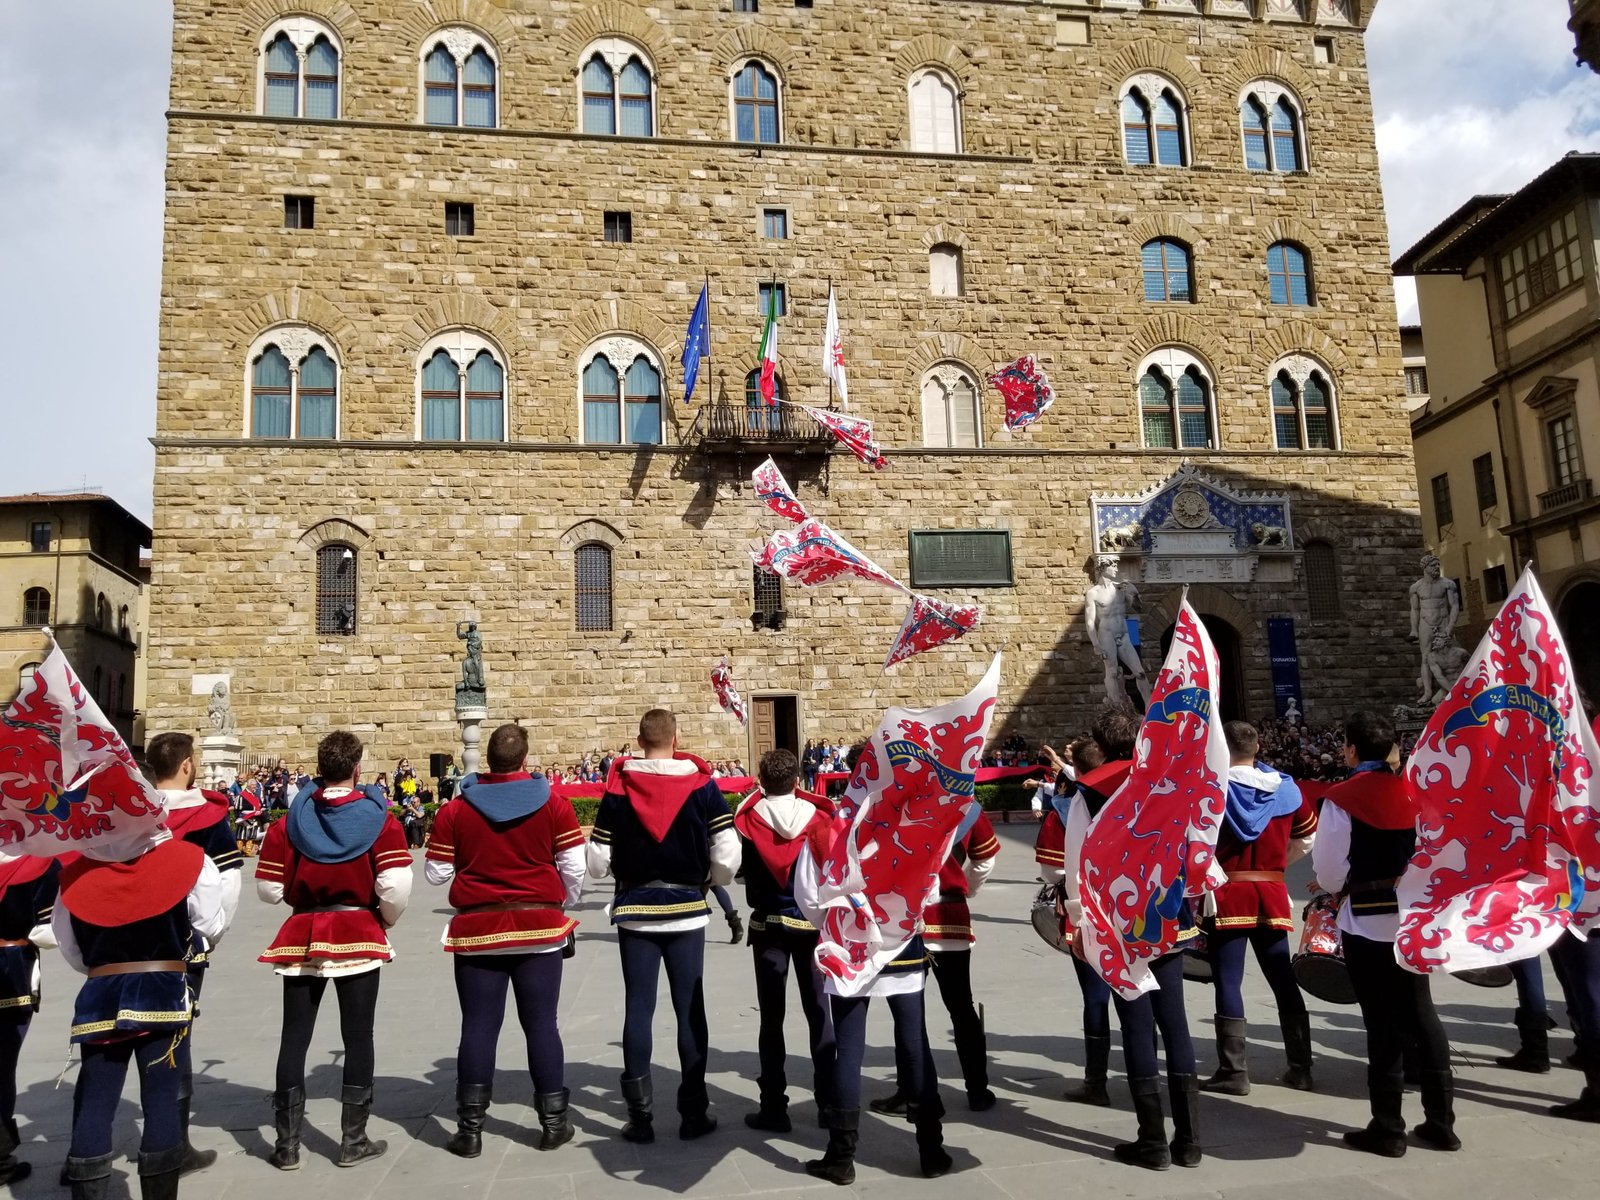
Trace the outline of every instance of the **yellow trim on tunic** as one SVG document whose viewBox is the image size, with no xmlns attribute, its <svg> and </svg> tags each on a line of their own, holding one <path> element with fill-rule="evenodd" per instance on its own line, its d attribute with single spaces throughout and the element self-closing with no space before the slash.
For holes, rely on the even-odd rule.
<svg viewBox="0 0 1600 1200">
<path fill-rule="evenodd" d="M 563 927 L 546 930 L 529 930 L 511 931 L 465 938 L 445 938 L 444 945 L 451 947 L 465 948 L 504 944 L 518 940 L 534 944 L 564 939 L 579 923 L 570 917 Z"/>
<path fill-rule="evenodd" d="M 370 952 L 388 954 L 392 952 L 392 947 L 387 943 L 340 943 L 313 942 L 306 946 L 285 946 L 270 948 L 263 952 L 262 958 L 274 958 L 306 955 L 313 951 L 328 953 Z"/>
<path fill-rule="evenodd" d="M 188 1023 L 192 1018 L 190 1010 L 186 1009 L 182 1011 L 150 1012 L 120 1010 L 114 1020 L 94 1022 L 71 1026 L 71 1037 L 114 1031 L 121 1022 L 157 1023 Z"/>
</svg>

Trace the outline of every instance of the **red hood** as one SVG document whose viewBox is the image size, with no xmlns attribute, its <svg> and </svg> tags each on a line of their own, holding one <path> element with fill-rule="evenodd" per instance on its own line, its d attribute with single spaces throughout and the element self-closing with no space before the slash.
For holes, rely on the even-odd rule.
<svg viewBox="0 0 1600 1200">
<path fill-rule="evenodd" d="M 789 839 L 779 835 L 755 807 L 764 794 L 758 789 L 741 804 L 734 817 L 734 826 L 737 832 L 753 844 L 766 867 L 780 886 L 788 887 L 791 879 L 794 865 L 803 847 L 810 844 L 814 857 L 819 863 L 832 842 L 835 811 L 833 803 L 822 797 L 797 789 L 795 795 L 813 805 L 816 811 L 800 835 Z"/>
<path fill-rule="evenodd" d="M 606 788 L 606 793 L 620 795 L 629 803 L 645 829 L 656 842 L 661 842 L 690 796 L 713 780 L 712 770 L 706 762 L 691 754 L 675 753 L 672 760 L 692 763 L 696 769 L 684 774 L 664 775 L 642 770 L 629 770 L 627 764 L 650 761 L 624 758 L 613 764 Z"/>
<path fill-rule="evenodd" d="M 207 829 L 226 820 L 229 809 L 229 799 L 225 796 L 207 789 L 200 792 L 208 803 L 179 809 L 169 809 L 165 823 L 175 838 L 182 838 L 191 833 Z"/>
<path fill-rule="evenodd" d="M 57 860 L 53 858 L 30 855 L 25 855 L 11 862 L 0 864 L 0 893 L 10 887 L 23 885 L 35 881 L 44 875 Z"/>
<path fill-rule="evenodd" d="M 1324 800 L 1335 803 L 1353 818 L 1376 829 L 1393 831 L 1414 828 L 1417 814 L 1416 806 L 1402 777 L 1386 770 L 1361 772 L 1330 788 L 1324 795 Z"/>
<path fill-rule="evenodd" d="M 116 927 L 155 916 L 170 910 L 190 892 L 200 875 L 206 857 L 200 847 L 178 838 L 162 843 L 130 862 L 101 862 L 81 857 L 63 868 L 61 875 L 61 897 L 71 914 L 99 927 Z"/>
</svg>

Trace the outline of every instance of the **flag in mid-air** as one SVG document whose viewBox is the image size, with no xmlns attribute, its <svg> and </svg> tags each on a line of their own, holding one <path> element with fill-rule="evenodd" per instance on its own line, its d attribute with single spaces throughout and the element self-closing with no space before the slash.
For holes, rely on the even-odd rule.
<svg viewBox="0 0 1600 1200">
<path fill-rule="evenodd" d="M 776 514 L 796 523 L 806 521 L 808 514 L 772 458 L 768 457 L 752 472 L 752 483 L 759 499 Z"/>
<path fill-rule="evenodd" d="M 839 809 L 852 815 L 819 865 L 819 896 L 826 914 L 815 960 L 842 996 L 860 995 L 918 933 L 924 908 L 937 894 L 939 871 L 975 798 L 975 777 L 996 703 L 1001 661 L 998 653 L 980 683 L 962 698 L 928 710 L 888 709 L 865 746 Z"/>
<path fill-rule="evenodd" d="M 1222 729 L 1217 656 L 1200 618 L 1184 598 L 1168 656 L 1154 685 L 1128 776 L 1090 824 L 1076 869 L 1083 908 L 1084 958 L 1114 990 L 1128 1000 L 1158 986 L 1148 964 L 1177 948 L 1186 896 L 1212 891 L 1226 879 L 1215 861 L 1215 848 L 1226 804 L 1230 757 Z"/>
<path fill-rule="evenodd" d="M 1004 400 L 1005 410 L 1004 427 L 1008 430 L 1018 430 L 1038 421 L 1055 400 L 1055 393 L 1045 373 L 1033 355 L 1026 355 L 989 376 L 989 382 L 999 390 Z"/>
<path fill-rule="evenodd" d="M 847 578 L 858 578 L 904 591 L 904 585 L 846 541 L 821 521 L 811 517 L 793 529 L 774 532 L 760 552 L 752 556 L 756 565 L 802 586 L 813 587 Z"/>
<path fill-rule="evenodd" d="M 904 623 L 885 660 L 885 668 L 940 645 L 959 639 L 978 627 L 984 610 L 979 605 L 958 605 L 915 594 Z"/>
<path fill-rule="evenodd" d="M 863 419 L 828 410 L 800 406 L 835 436 L 837 440 L 864 464 L 874 470 L 883 470 L 889 463 L 874 437 L 871 423 Z"/>
<path fill-rule="evenodd" d="M 9 707 L 0 714 L 0 852 L 11 855 L 57 856 L 137 843 L 148 837 L 165 818 L 165 799 L 146 783 L 125 743 L 72 670 L 61 648 L 55 645 Z"/>
<path fill-rule="evenodd" d="M 834 291 L 830 283 L 825 331 L 822 353 L 823 373 L 832 383 L 837 392 L 842 407 L 848 410 L 848 393 L 841 328 L 839 321 Z"/>
<path fill-rule="evenodd" d="M 685 404 L 691 400 L 697 382 L 701 359 L 710 356 L 709 303 L 709 283 L 705 283 L 692 315 L 686 335 L 684 348 L 681 358 L 685 378 L 684 396 Z"/>
<path fill-rule="evenodd" d="M 733 681 L 730 661 L 726 655 L 712 668 L 711 679 L 716 696 L 722 709 L 734 717 L 742 725 L 747 725 L 748 717 L 746 705 Z"/>
<path fill-rule="evenodd" d="M 778 322 L 778 289 L 776 285 L 769 288 L 768 308 L 761 340 L 760 359 L 759 392 L 764 401 L 769 405 L 777 404 Z"/>
<path fill-rule="evenodd" d="M 1583 936 L 1600 910 L 1600 787 L 1595 780 L 1600 753 L 1585 717 L 1564 639 L 1530 567 L 1503 605 L 1461 675 L 1420 736 L 1406 769 L 1406 782 L 1418 809 L 1418 838 L 1413 858 L 1398 887 L 1401 920 L 1395 948 L 1402 965 L 1418 973 L 1482 968 L 1536 956 L 1569 930 Z"/>
</svg>

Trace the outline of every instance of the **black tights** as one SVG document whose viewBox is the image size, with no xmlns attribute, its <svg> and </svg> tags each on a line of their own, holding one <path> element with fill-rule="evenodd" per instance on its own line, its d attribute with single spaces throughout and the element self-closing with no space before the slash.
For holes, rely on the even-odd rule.
<svg viewBox="0 0 1600 1200">
<path fill-rule="evenodd" d="M 356 974 L 333 977 L 340 1013 L 341 1036 L 344 1050 L 343 1083 L 346 1087 L 371 1087 L 375 1069 L 374 1027 L 381 969 L 372 969 Z M 277 1091 L 304 1086 L 306 1061 L 321 1002 L 329 979 L 318 976 L 284 976 L 283 981 L 283 1023 L 276 1073 Z"/>
<path fill-rule="evenodd" d="M 781 933 L 753 933 L 750 942 L 753 955 L 759 1020 L 758 1044 L 760 1068 L 758 1084 L 764 1109 L 780 1108 L 786 1101 L 786 1047 L 784 1025 L 787 1003 L 787 981 L 792 969 L 807 1025 L 814 1072 L 813 1087 L 820 1107 L 831 1102 L 836 1050 L 828 999 L 823 990 L 821 973 L 813 961 L 817 938 Z"/>
<path fill-rule="evenodd" d="M 926 1030 L 923 992 L 919 991 L 887 996 L 894 1029 L 896 1077 L 902 1095 L 931 1109 L 937 1103 L 938 1081 Z M 861 1073 L 865 1053 L 867 1016 L 871 996 L 864 995 L 853 997 L 830 996 L 837 1048 L 837 1066 L 834 1107 L 845 1111 L 860 1110 L 862 1103 Z"/>
<path fill-rule="evenodd" d="M 1151 971 L 1159 986 L 1130 1001 L 1113 992 L 1113 1000 L 1117 1011 L 1129 1080 L 1156 1078 L 1159 1074 L 1155 1034 L 1159 1030 L 1165 1050 L 1167 1072 L 1172 1075 L 1195 1074 L 1197 1066 L 1183 1001 L 1182 950 L 1167 955 L 1151 964 Z"/>
<path fill-rule="evenodd" d="M 709 1038 L 703 987 L 705 931 L 702 927 L 675 933 L 645 933 L 619 928 L 618 937 L 625 993 L 625 1013 L 623 1037 L 624 1079 L 637 1079 L 650 1074 L 653 1049 L 652 1029 L 659 976 L 664 965 L 676 1023 L 681 1079 L 677 1107 L 682 1116 L 703 1115 L 710 1104 L 705 1081 Z"/>
<path fill-rule="evenodd" d="M 134 1061 L 139 1078 L 144 1125 L 140 1149 L 145 1156 L 176 1148 L 181 1142 L 178 1090 L 180 1073 L 172 1055 L 173 1034 L 162 1031 L 108 1044 L 82 1043 L 82 1060 L 74 1094 L 72 1134 L 68 1157 L 83 1159 L 110 1155 L 113 1150 L 113 1125 L 130 1061 Z"/>
<path fill-rule="evenodd" d="M 1244 1018 L 1245 1012 L 1242 986 L 1247 946 L 1251 947 L 1275 998 L 1280 1018 L 1303 1015 L 1308 1011 L 1293 972 L 1287 931 L 1258 926 L 1243 929 L 1215 931 L 1208 940 L 1208 958 L 1212 968 L 1216 999 L 1216 1015 L 1225 1018 Z"/>
<path fill-rule="evenodd" d="M 1366 1029 L 1369 1091 L 1399 1093 L 1403 1088 L 1403 1062 L 1408 1045 L 1413 1045 L 1421 1071 L 1448 1072 L 1449 1068 L 1449 1044 L 1432 1002 L 1429 977 L 1404 970 L 1397 961 L 1393 942 L 1372 940 L 1346 932 L 1342 938 L 1345 958 Z"/>
<path fill-rule="evenodd" d="M 11 1021 L 0 1022 L 0 1119 L 14 1120 L 17 1095 L 17 1068 L 21 1049 L 29 1027 L 29 1020 L 25 1019 L 19 1022 Z"/>
<path fill-rule="evenodd" d="M 504 1018 L 508 987 L 514 993 L 519 1021 L 526 1039 L 529 1069 L 537 1095 L 558 1092 L 564 1087 L 564 1053 L 557 1022 L 562 972 L 561 951 L 513 955 L 454 955 L 454 973 L 462 1017 L 457 1076 L 460 1085 L 490 1086 L 493 1081 L 497 1043 Z"/>
</svg>

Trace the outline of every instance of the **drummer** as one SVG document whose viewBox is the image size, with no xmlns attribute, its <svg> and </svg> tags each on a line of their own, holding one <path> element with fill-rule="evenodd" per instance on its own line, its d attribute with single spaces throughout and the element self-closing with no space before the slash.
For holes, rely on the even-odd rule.
<svg viewBox="0 0 1600 1200">
<path fill-rule="evenodd" d="M 1448 1042 L 1432 1002 L 1428 975 L 1408 972 L 1399 965 L 1393 947 L 1399 923 L 1396 887 L 1415 848 L 1415 806 L 1391 759 L 1396 743 L 1394 724 L 1377 712 L 1357 711 L 1346 721 L 1344 757 L 1353 774 L 1325 794 L 1312 858 L 1318 887 L 1341 897 L 1338 921 L 1346 963 L 1367 1032 L 1368 1085 L 1372 1119 L 1365 1129 L 1344 1133 L 1344 1142 L 1357 1149 L 1393 1159 L 1405 1155 L 1407 1147 L 1403 1110 L 1403 1061 L 1407 1042 L 1413 1043 L 1419 1060 L 1424 1122 L 1412 1131 L 1430 1149 L 1457 1151 L 1462 1144 L 1454 1132 L 1453 1090 Z"/>
<path fill-rule="evenodd" d="M 1289 1068 L 1281 1082 L 1302 1091 L 1313 1087 L 1309 1016 L 1291 965 L 1289 935 L 1293 928 L 1291 901 L 1284 879 L 1285 869 L 1311 850 L 1318 821 L 1314 802 L 1304 799 L 1296 783 L 1258 760 L 1259 736 L 1255 727 L 1244 721 L 1229 721 L 1223 726 L 1231 761 L 1224 824 L 1217 845 L 1217 859 L 1230 881 L 1215 893 L 1216 912 L 1203 923 L 1216 998 L 1216 1037 L 1219 1066 L 1215 1074 L 1200 1086 L 1205 1091 L 1241 1096 L 1250 1094 L 1246 1044 L 1247 1027 L 1242 990 L 1246 947 L 1252 948 L 1276 1000 Z"/>
</svg>

